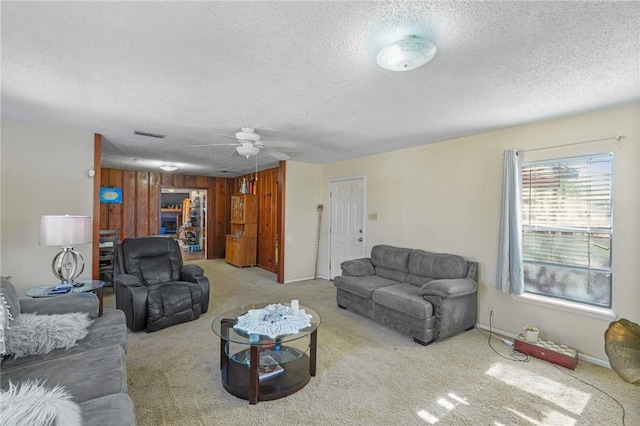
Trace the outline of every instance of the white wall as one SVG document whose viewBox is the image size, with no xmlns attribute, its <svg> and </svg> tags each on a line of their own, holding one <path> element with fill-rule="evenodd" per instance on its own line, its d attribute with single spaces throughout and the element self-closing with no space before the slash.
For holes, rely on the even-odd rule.
<svg viewBox="0 0 640 426">
<path fill-rule="evenodd" d="M 639 247 L 639 168 L 640 160 L 639 139 L 640 103 L 620 107 L 463 138 L 323 166 L 322 186 L 323 202 L 328 209 L 327 191 L 329 180 L 361 175 L 367 177 L 367 213 L 377 213 L 378 221 L 367 221 L 366 252 L 374 245 L 383 243 L 438 252 L 455 253 L 480 263 L 479 322 L 488 325 L 488 306 L 494 306 L 494 327 L 516 334 L 527 324 L 533 323 L 541 327 L 541 337 L 571 345 L 589 356 L 604 360 L 603 335 L 610 321 L 520 302 L 494 289 L 497 259 L 497 246 L 503 151 L 508 148 L 529 149 L 597 139 L 622 134 L 628 137 L 622 141 L 586 144 L 565 148 L 540 151 L 535 154 L 560 157 L 597 152 L 614 152 L 614 192 L 613 310 L 616 315 L 640 322 Z M 326 255 L 322 262 L 323 274 L 328 274 Z M 327 244 L 327 232 L 323 233 L 323 245 Z M 525 161 L 534 155 L 525 153 Z M 295 205 L 295 200 L 287 199 Z"/>
<path fill-rule="evenodd" d="M 284 276 L 285 283 L 313 278 L 315 266 L 315 252 L 318 214 L 317 209 L 318 204 L 322 204 L 323 195 L 322 174 L 322 166 L 292 161 L 288 161 L 286 168 L 285 205 L 285 225 L 284 238 L 286 258 Z M 323 214 L 323 225 L 326 217 L 326 208 Z"/>
<path fill-rule="evenodd" d="M 10 275 L 20 297 L 30 288 L 37 285 L 55 283 L 56 279 L 51 270 L 51 262 L 61 248 L 38 245 L 40 216 L 47 214 L 93 215 L 93 179 L 88 177 L 87 171 L 93 168 L 94 148 L 94 135 L 90 133 L 58 129 L 2 120 L 1 164 L 0 217 L 0 274 L 4 276 Z M 90 278 L 92 265 L 91 243 L 75 247 L 85 259 L 83 278 Z"/>
</svg>

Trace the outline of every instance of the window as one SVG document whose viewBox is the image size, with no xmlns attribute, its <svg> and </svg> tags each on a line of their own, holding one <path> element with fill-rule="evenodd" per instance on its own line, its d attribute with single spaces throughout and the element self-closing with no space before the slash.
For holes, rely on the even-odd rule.
<svg viewBox="0 0 640 426">
<path fill-rule="evenodd" d="M 523 264 L 525 292 L 568 300 L 606 308 L 611 308 L 611 287 L 612 217 L 611 194 L 612 154 L 569 158 L 523 164 L 522 168 Z"/>
</svg>

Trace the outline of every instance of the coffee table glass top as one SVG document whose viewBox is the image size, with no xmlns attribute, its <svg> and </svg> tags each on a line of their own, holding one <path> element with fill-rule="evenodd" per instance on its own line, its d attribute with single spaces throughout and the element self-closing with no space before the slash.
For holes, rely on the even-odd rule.
<svg viewBox="0 0 640 426">
<path fill-rule="evenodd" d="M 245 314 L 251 309 L 262 309 L 269 304 L 250 304 L 231 309 L 221 314 L 215 318 L 212 324 L 212 329 L 215 334 L 224 340 L 235 343 L 247 345 L 263 345 L 273 343 L 274 339 L 264 335 L 249 335 L 241 330 L 232 328 L 236 323 L 238 317 Z M 287 334 L 275 337 L 279 343 L 283 343 L 293 341 L 307 336 L 316 330 L 320 324 L 320 317 L 316 312 L 309 308 L 301 305 L 299 309 L 304 311 L 311 316 L 310 322 L 310 326 L 304 328 L 293 334 Z"/>
<path fill-rule="evenodd" d="M 105 286 L 105 281 L 99 280 L 82 279 L 77 281 L 78 286 L 73 286 L 69 292 L 58 294 L 48 294 L 57 284 L 43 285 L 28 290 L 25 294 L 30 297 L 36 298 L 47 297 L 51 297 L 74 293 L 83 293 L 97 290 Z"/>
</svg>

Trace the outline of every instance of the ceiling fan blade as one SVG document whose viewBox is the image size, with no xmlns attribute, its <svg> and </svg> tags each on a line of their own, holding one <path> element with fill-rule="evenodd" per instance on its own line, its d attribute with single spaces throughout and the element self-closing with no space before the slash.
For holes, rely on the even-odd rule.
<svg viewBox="0 0 640 426">
<path fill-rule="evenodd" d="M 287 148 L 292 148 L 290 149 L 296 148 L 296 144 L 294 142 L 290 141 L 265 140 L 260 141 L 265 145 L 272 146 L 270 147 Z"/>
<path fill-rule="evenodd" d="M 221 134 L 216 134 L 216 136 L 220 136 L 231 139 L 236 140 L 238 139 L 234 136 L 227 135 Z"/>
<path fill-rule="evenodd" d="M 266 153 L 280 160 L 285 161 L 291 158 L 289 155 L 274 149 L 272 149 L 268 147 L 264 147 L 263 149 L 265 153 Z"/>
<path fill-rule="evenodd" d="M 190 145 L 190 147 L 203 147 L 220 146 L 235 146 L 238 144 L 227 143 L 225 144 L 206 144 Z"/>
</svg>

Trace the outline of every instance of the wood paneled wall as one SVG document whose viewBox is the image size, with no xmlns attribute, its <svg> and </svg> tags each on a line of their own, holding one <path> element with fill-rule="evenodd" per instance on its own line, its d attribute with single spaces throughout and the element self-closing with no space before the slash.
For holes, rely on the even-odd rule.
<svg viewBox="0 0 640 426">
<path fill-rule="evenodd" d="M 123 202 L 119 204 L 104 203 L 100 205 L 100 229 L 118 229 L 120 240 L 124 238 L 159 234 L 160 224 L 160 196 L 162 187 L 176 187 L 200 189 L 207 189 L 207 258 L 219 258 L 224 251 L 225 241 L 229 221 L 231 186 L 232 179 L 164 173 L 148 172 L 102 168 L 100 175 L 100 187 L 117 187 L 123 189 Z"/>
<path fill-rule="evenodd" d="M 278 167 L 257 172 L 257 179 L 256 194 L 258 198 L 258 237 L 257 260 L 258 266 L 275 273 L 277 269 L 278 228 L 277 224 L 278 200 Z M 239 194 L 239 189 L 243 178 L 250 179 L 255 176 L 255 172 L 247 175 L 241 176 L 234 179 L 233 190 L 233 194 Z"/>
</svg>

